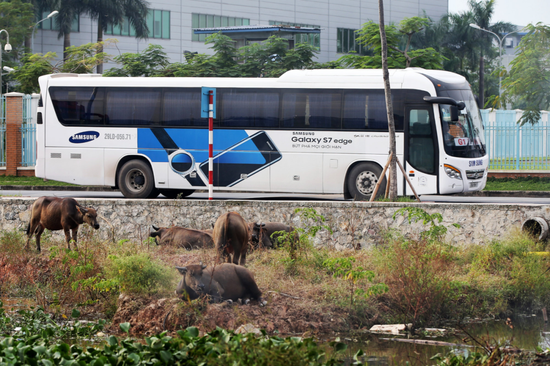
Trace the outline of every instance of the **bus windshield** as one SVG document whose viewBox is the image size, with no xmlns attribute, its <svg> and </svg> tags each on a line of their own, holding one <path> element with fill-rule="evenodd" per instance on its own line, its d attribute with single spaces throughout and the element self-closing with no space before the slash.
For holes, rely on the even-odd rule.
<svg viewBox="0 0 550 366">
<path fill-rule="evenodd" d="M 466 90 L 452 90 L 445 93 L 450 97 L 458 101 L 463 101 L 467 107 L 459 111 L 459 121 L 451 121 L 450 105 L 446 104 L 440 104 L 439 108 L 440 110 L 445 151 L 449 156 L 472 158 L 486 156 L 486 149 L 483 126 L 479 110 L 472 93 Z"/>
</svg>

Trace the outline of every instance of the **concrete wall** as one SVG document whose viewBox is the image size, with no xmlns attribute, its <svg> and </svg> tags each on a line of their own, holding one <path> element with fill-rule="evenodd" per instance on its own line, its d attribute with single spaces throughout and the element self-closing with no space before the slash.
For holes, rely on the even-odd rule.
<svg viewBox="0 0 550 366">
<path fill-rule="evenodd" d="M 299 215 L 294 213 L 296 208 L 312 208 L 325 217 L 326 223 L 334 230 L 332 235 L 326 230 L 319 233 L 314 244 L 334 247 L 338 249 L 357 247 L 366 248 L 378 243 L 382 234 L 389 228 L 394 228 L 403 233 L 418 233 L 423 228 L 419 222 L 411 226 L 402 216 L 392 219 L 393 214 L 400 208 L 409 206 L 420 207 L 430 213 L 441 213 L 444 219 L 443 224 L 449 228 L 448 240 L 457 245 L 473 243 L 484 245 L 493 239 L 497 239 L 514 229 L 519 229 L 525 220 L 534 217 L 550 218 L 550 205 L 538 206 L 530 205 L 454 204 L 337 202 L 294 202 L 170 200 L 91 199 L 79 200 L 80 204 L 96 208 L 102 217 L 99 231 L 94 233 L 104 239 L 129 239 L 146 240 L 152 223 L 162 227 L 175 225 L 199 229 L 210 228 L 220 214 L 229 211 L 238 211 L 247 221 L 276 221 L 303 227 Z M 11 197 L 3 197 L 0 203 L 0 230 L 25 230 L 30 216 L 29 208 L 34 199 Z M 63 240 L 62 232 L 54 232 L 55 236 Z M 454 222 L 462 225 L 460 229 L 451 226 Z"/>
</svg>

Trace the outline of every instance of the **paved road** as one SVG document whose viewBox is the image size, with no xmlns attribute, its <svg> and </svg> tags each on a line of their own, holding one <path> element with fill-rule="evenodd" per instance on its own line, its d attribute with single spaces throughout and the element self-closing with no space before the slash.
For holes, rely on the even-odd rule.
<svg viewBox="0 0 550 366">
<path fill-rule="evenodd" d="M 505 194 L 495 193 L 489 196 L 448 196 L 426 195 L 421 196 L 422 202 L 450 203 L 482 203 L 505 204 L 546 204 L 550 205 L 550 194 L 523 194 L 519 193 Z M 249 193 L 242 193 L 214 192 L 214 199 L 219 200 L 262 200 L 325 201 L 344 201 L 343 195 L 300 194 Z M 27 190 L 11 189 L 9 190 L 0 190 L 0 196 L 33 197 L 37 197 L 49 195 L 61 197 L 88 198 L 111 198 L 120 199 L 124 197 L 119 191 L 99 191 L 39 190 Z M 198 192 L 191 195 L 185 199 L 208 199 L 208 192 Z M 161 195 L 157 199 L 168 199 Z"/>
</svg>

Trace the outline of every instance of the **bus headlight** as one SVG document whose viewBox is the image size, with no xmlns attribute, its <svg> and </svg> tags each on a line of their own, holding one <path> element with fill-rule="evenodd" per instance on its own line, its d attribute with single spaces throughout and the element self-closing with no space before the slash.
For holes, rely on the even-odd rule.
<svg viewBox="0 0 550 366">
<path fill-rule="evenodd" d="M 446 164 L 444 164 L 444 169 L 447 175 L 451 178 L 462 180 L 461 173 L 458 169 L 450 165 Z"/>
</svg>

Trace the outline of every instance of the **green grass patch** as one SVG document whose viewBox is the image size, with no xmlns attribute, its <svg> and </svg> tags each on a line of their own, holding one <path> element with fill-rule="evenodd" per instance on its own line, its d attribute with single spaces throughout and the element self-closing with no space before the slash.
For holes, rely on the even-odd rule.
<svg viewBox="0 0 550 366">
<path fill-rule="evenodd" d="M 531 177 L 509 178 L 497 178 L 489 177 L 487 181 L 486 187 L 483 189 L 486 191 L 550 191 L 550 178 Z"/>
<path fill-rule="evenodd" d="M 78 186 L 73 184 L 51 180 L 44 180 L 43 178 L 33 177 L 27 177 L 5 176 L 0 176 L 0 186 Z"/>
</svg>

